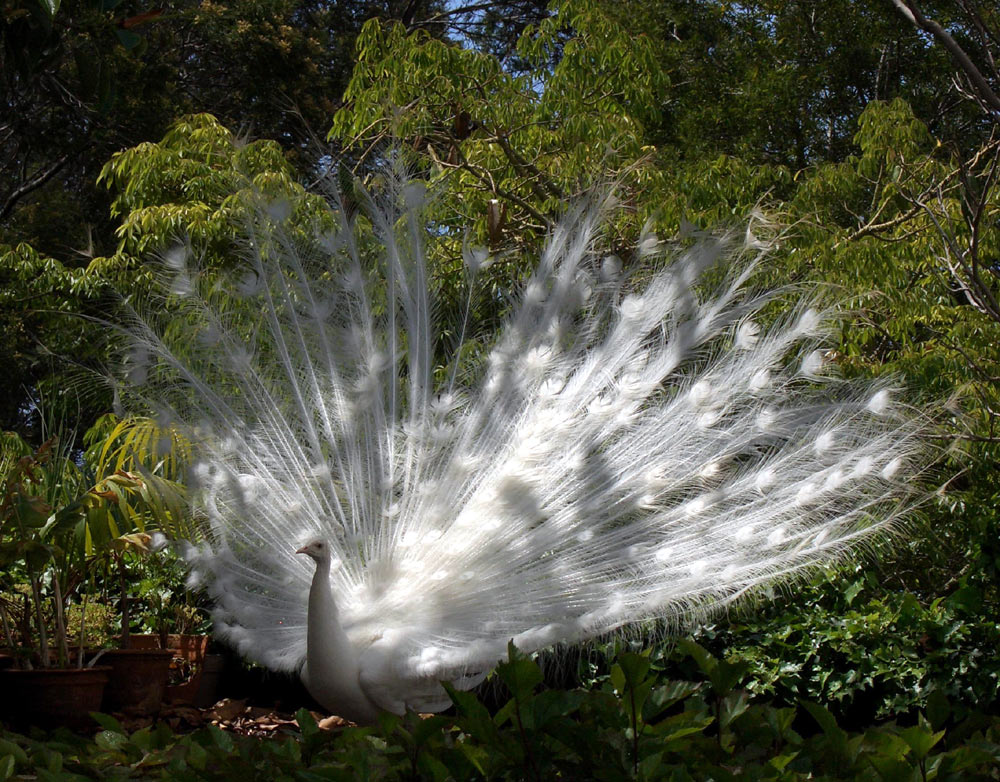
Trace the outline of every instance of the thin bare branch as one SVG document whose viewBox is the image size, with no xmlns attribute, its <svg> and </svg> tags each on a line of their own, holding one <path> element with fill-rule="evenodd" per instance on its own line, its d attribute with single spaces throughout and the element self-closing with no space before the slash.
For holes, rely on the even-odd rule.
<svg viewBox="0 0 1000 782">
<path fill-rule="evenodd" d="M 1000 113 L 1000 99 L 988 81 L 953 37 L 937 22 L 924 16 L 913 0 L 893 0 L 894 4 L 908 20 L 920 29 L 929 34 L 949 52 L 975 88 L 981 102 L 991 111 Z"/>
</svg>

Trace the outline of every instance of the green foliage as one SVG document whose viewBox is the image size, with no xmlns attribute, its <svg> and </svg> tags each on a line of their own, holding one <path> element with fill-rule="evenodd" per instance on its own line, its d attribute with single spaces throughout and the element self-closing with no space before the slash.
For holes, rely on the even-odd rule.
<svg viewBox="0 0 1000 782">
<path fill-rule="evenodd" d="M 925 603 L 972 583 L 989 606 L 997 607 L 997 513 L 1000 490 L 991 464 L 995 459 L 1000 366 L 993 347 L 1000 338 L 1000 321 L 978 294 L 996 283 L 990 265 L 976 262 L 973 250 L 993 256 L 1000 238 L 994 219 L 1000 211 L 1000 193 L 990 186 L 996 143 L 987 139 L 969 160 L 959 146 L 935 137 L 904 101 L 871 102 L 861 115 L 856 136 L 857 153 L 840 162 L 815 166 L 803 174 L 795 194 L 781 208 L 792 228 L 780 264 L 782 275 L 823 280 L 854 301 L 857 313 L 842 329 L 837 359 L 847 372 L 900 376 L 909 397 L 939 425 L 936 442 L 945 447 L 942 474 L 959 475 L 950 481 L 948 498 L 927 509 L 932 535 L 917 534 L 897 541 L 894 565 L 885 568 L 906 575 L 893 586 L 917 593 Z"/>
<path fill-rule="evenodd" d="M 694 637 L 745 673 L 744 687 L 752 694 L 770 696 L 781 704 L 792 705 L 802 699 L 821 703 L 849 724 L 866 724 L 927 710 L 936 702 L 947 702 L 956 715 L 968 715 L 1000 700 L 1000 663 L 993 652 L 1000 643 L 1000 627 L 982 614 L 979 595 L 961 591 L 923 605 L 910 593 L 885 593 L 877 588 L 877 574 L 868 579 L 858 572 L 856 581 L 841 579 L 802 589 L 793 599 L 779 600 L 769 609 L 698 628 Z M 688 651 L 686 640 L 679 642 L 680 651 Z"/>
<path fill-rule="evenodd" d="M 66 444 L 53 437 L 33 451 L 14 433 L 4 433 L 0 480 L 0 564 L 5 570 L 0 584 L 7 592 L 17 575 L 30 587 L 22 604 L 8 597 L 0 606 L 5 640 L 13 647 L 15 634 L 21 646 L 30 650 L 31 664 L 49 665 L 48 634 L 44 616 L 48 605 L 55 623 L 54 647 L 61 665 L 67 664 L 67 627 L 65 616 L 69 602 L 86 583 L 96 555 L 119 557 L 122 550 L 147 547 L 146 527 L 190 535 L 183 489 L 161 473 L 166 469 L 176 471 L 173 453 L 153 466 L 146 466 L 151 453 L 142 449 L 171 435 L 145 419 L 118 422 L 106 417 L 86 438 L 90 446 L 79 462 Z M 122 470 L 124 464 L 135 467 L 137 473 Z"/>
<path fill-rule="evenodd" d="M 495 57 L 435 39 L 420 31 L 409 34 L 399 25 L 368 22 L 357 39 L 357 63 L 345 94 L 345 105 L 334 117 L 330 134 L 364 163 L 392 140 L 409 145 L 438 194 L 432 219 L 455 238 L 447 258 L 460 263 L 461 231 L 472 230 L 469 240 L 484 245 L 534 247 L 551 219 L 564 209 L 566 199 L 593 184 L 597 171 L 617 180 L 628 193 L 646 184 L 653 173 L 639 164 L 651 150 L 644 145 L 644 125 L 656 119 L 663 74 L 655 68 L 652 41 L 645 35 L 636 36 L 606 5 L 573 0 L 554 5 L 554 14 L 538 26 L 525 29 L 516 47 L 526 70 L 512 75 Z"/>
<path fill-rule="evenodd" d="M 0 361 L 6 370 L 0 381 L 0 419 L 12 427 L 16 426 L 23 432 L 28 429 L 28 410 L 32 407 L 26 397 L 25 388 L 32 388 L 47 399 L 57 400 L 69 408 L 71 402 L 92 412 L 95 400 L 92 392 L 79 394 L 78 367 L 93 362 L 96 358 L 94 346 L 100 343 L 100 329 L 88 318 L 98 313 L 110 290 L 107 280 L 84 269 L 68 267 L 54 258 L 42 256 L 25 242 L 13 248 L 0 247 L 0 330 L 5 336 L 0 342 Z M 62 359 L 56 359 L 49 350 L 60 350 Z M 106 401 L 100 398 L 96 403 L 102 408 Z M 63 359 L 71 359 L 71 365 L 67 366 Z"/>
<path fill-rule="evenodd" d="M 221 265 L 235 254 L 234 239 L 247 218 L 247 211 L 264 199 L 289 202 L 289 209 L 301 214 L 321 210 L 325 202 L 299 185 L 279 146 L 274 141 L 241 142 L 211 115 L 192 115 L 178 120 L 160 142 L 142 144 L 115 154 L 102 170 L 98 181 L 116 193 L 110 209 L 122 222 L 116 232 L 120 242 L 116 255 L 108 259 L 95 259 L 90 265 L 110 277 L 108 268 L 131 259 L 141 260 L 178 242 L 189 242 L 198 254 L 207 254 L 207 265 Z"/>
<path fill-rule="evenodd" d="M 948 87 L 949 62 L 946 53 L 905 32 L 905 22 L 891 3 L 874 0 L 833 0 L 819 4 L 794 0 L 753 0 L 746 2 L 663 0 L 651 3 L 623 3 L 631 23 L 660 42 L 657 67 L 669 75 L 670 88 L 661 123 L 651 131 L 658 148 L 673 150 L 695 165 L 726 154 L 756 165 L 786 166 L 796 170 L 824 161 L 840 161 L 850 154 L 857 119 L 870 101 L 902 97 L 949 132 L 960 133 L 970 110 L 951 101 L 944 110 L 938 102 Z"/>
<path fill-rule="evenodd" d="M 538 690 L 542 675 L 535 663 L 513 651 L 496 673 L 511 698 L 492 715 L 473 694 L 453 692 L 454 716 L 383 715 L 376 726 L 323 732 L 304 708 L 296 714 L 299 730 L 265 740 L 229 734 L 212 725 L 185 736 L 174 735 L 162 724 L 129 733 L 112 717 L 97 714 L 102 730 L 90 739 L 59 731 L 51 736 L 0 734 L 0 773 L 60 780 L 103 778 L 205 780 L 248 778 L 303 780 L 403 779 L 450 780 L 504 779 L 687 780 L 940 780 L 995 779 L 1000 756 L 1000 720 L 979 715 L 958 723 L 946 708 L 937 708 L 908 725 L 892 723 L 863 730 L 845 727 L 822 705 L 806 702 L 785 709 L 748 699 L 721 661 L 692 646 L 707 681 L 672 681 L 653 671 L 644 655 L 626 654 L 619 658 L 607 686 L 589 691 Z"/>
<path fill-rule="evenodd" d="M 751 621 L 741 617 L 703 629 L 680 661 L 624 654 L 592 693 L 539 691 L 530 662 L 514 658 L 497 673 L 513 698 L 493 716 L 470 694 L 455 693 L 460 724 L 388 719 L 379 729 L 346 733 L 335 748 L 302 718 L 303 736 L 272 750 L 209 732 L 183 740 L 165 736 L 150 775 L 178 760 L 181 775 L 246 773 L 258 759 L 294 776 L 590 776 L 584 760 L 607 778 L 848 777 L 879 779 L 983 777 L 997 740 L 996 725 L 954 724 L 983 702 L 997 703 L 996 613 L 1000 603 L 1000 490 L 996 475 L 998 322 L 955 259 L 974 246 L 990 283 L 999 246 L 994 125 L 948 94 L 953 67 L 946 53 L 915 34 L 886 2 L 564 2 L 542 23 L 524 30 L 507 60 L 393 23 L 369 22 L 357 40 L 357 62 L 341 108 L 334 115 L 335 85 L 351 37 L 370 6 L 352 14 L 336 3 L 295 14 L 289 3 L 197 4 L 129 36 L 102 5 L 96 18 L 80 4 L 25 0 L 4 6 L 6 30 L 29 22 L 61 44 L 22 49 L 35 73 L 55 72 L 80 96 L 95 145 L 86 165 L 107 189 L 80 208 L 69 175 L 21 202 L 17 219 L 0 234 L 0 319 L 5 335 L 4 421 L 24 411 L 20 388 L 48 384 L 69 393 L 37 341 L 82 364 L 103 357 L 87 323 L 51 313 L 101 314 L 107 290 L 143 294 L 151 282 L 148 256 L 181 242 L 212 272 L 232 265 L 241 221 L 262 199 L 310 233 L 324 207 L 298 184 L 294 166 L 308 157 L 266 95 L 286 86 L 316 128 L 332 120 L 331 138 L 345 146 L 361 174 L 382 163 L 389 139 L 406 144 L 406 162 L 437 192 L 431 229 L 443 242 L 434 259 L 442 307 L 462 307 L 462 246 L 483 245 L 500 257 L 476 284 L 486 292 L 472 314 L 488 323 L 524 272 L 561 205 L 601 179 L 617 181 L 623 206 L 604 245 L 621 253 L 648 216 L 664 237 L 691 223 L 708 228 L 739 224 L 761 207 L 785 232 L 765 271 L 766 283 L 823 282 L 855 311 L 840 330 L 835 358 L 843 373 L 893 374 L 940 434 L 948 498 L 927 506 L 928 525 L 898 538 L 882 563 L 782 602 Z M 46 114 L 31 126 L 29 164 L 52 162 L 91 133 Z M 188 99 L 172 52 L 181 28 L 194 39 L 210 80 L 203 99 Z M 976 33 L 949 3 L 925 3 L 966 47 Z M 136 432 L 132 437 L 166 469 L 182 444 Z M 99 750 L 144 767 L 129 739 L 105 737 Z M 161 616 L 177 595 L 151 577 L 143 593 Z M 903 714 L 917 724 L 862 732 L 840 728 Z M 249 116 L 256 132 L 284 142 L 244 142 L 224 127 L 244 127 Z M 75 260 L 65 250 L 86 244 L 80 227 L 97 224 L 98 243 Z M 222 116 L 187 115 L 154 144 L 176 114 L 209 107 Z M 665 681 L 678 667 L 699 684 Z M 126 458 L 106 441 L 101 461 Z M 774 707 L 748 700 L 746 693 L 775 697 Z M 280 765 L 295 756 L 309 771 Z M 110 191 L 114 225 L 103 211 Z M 107 150 L 129 147 L 106 164 Z"/>
<path fill-rule="evenodd" d="M 92 369 L 102 361 L 100 330 L 84 321 L 52 314 L 68 312 L 101 317 L 111 316 L 103 289 L 109 280 L 126 292 L 148 288 L 143 255 L 121 257 L 116 218 L 109 213 L 107 190 L 94 182 L 112 153 L 161 138 L 178 117 L 211 110 L 231 127 L 281 141 L 282 166 L 294 165 L 298 176 L 314 176 L 317 132 L 328 124 L 349 72 L 352 43 L 363 21 L 387 7 L 382 2 L 263 0 L 227 4 L 197 0 L 175 0 L 165 5 L 136 0 L 5 0 L 0 5 L 0 307 L 0 330 L 10 338 L 0 341 L 0 358 L 6 369 L 0 381 L 0 429 L 15 429 L 38 445 L 40 437 L 30 403 L 41 385 L 49 398 L 80 386 L 72 367 Z M 110 397 L 93 393 L 84 400 L 79 432 L 111 405 Z M 423 16 L 434 11 L 434 1 L 407 4 Z M 165 241 L 184 240 L 182 219 Z M 150 239 L 150 252 L 167 249 Z M 193 207 L 187 216 L 197 224 Z"/>
<path fill-rule="evenodd" d="M 208 610 L 210 606 L 204 593 L 189 590 L 186 583 L 187 567 L 169 547 L 143 555 L 133 556 L 129 565 L 130 576 L 127 582 L 129 599 L 135 606 L 132 612 L 132 631 L 150 634 L 209 634 L 212 628 Z"/>
<path fill-rule="evenodd" d="M 82 419 L 93 420 L 112 403 L 87 373 L 105 369 L 119 346 L 108 335 L 106 326 L 122 299 L 147 300 L 157 275 L 150 257 L 183 243 L 208 270 L 231 265 L 237 255 L 235 241 L 250 209 L 257 209 L 263 199 L 288 206 L 294 218 L 313 229 L 325 203 L 299 185 L 279 146 L 273 142 L 243 143 L 208 114 L 181 118 L 159 143 L 146 143 L 116 154 L 103 168 L 98 181 L 113 192 L 112 214 L 121 218 L 118 249 L 113 255 L 93 257 L 85 267 L 72 267 L 39 253 L 27 243 L 8 249 L 0 243 L 0 324 L 11 337 L 0 346 L 0 356 L 11 368 L 0 383 L 0 414 L 8 421 L 20 421 L 29 407 L 24 397 L 26 388 L 42 389 L 49 398 L 61 400 L 82 394 Z"/>
</svg>

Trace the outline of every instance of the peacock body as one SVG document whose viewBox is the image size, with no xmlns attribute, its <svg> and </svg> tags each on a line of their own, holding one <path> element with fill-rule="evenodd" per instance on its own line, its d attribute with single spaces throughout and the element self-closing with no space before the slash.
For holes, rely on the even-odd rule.
<svg viewBox="0 0 1000 782">
<path fill-rule="evenodd" d="M 380 250 L 375 256 L 336 203 L 322 231 L 294 231 L 282 209 L 263 210 L 250 227 L 245 263 L 234 291 L 217 282 L 209 291 L 182 253 L 167 256 L 179 302 L 167 329 L 138 316 L 130 326 L 132 391 L 171 422 L 183 423 L 201 451 L 194 473 L 197 501 L 209 529 L 207 540 L 187 551 L 192 570 L 214 597 L 216 631 L 243 654 L 275 670 L 298 671 L 317 700 L 345 717 L 369 723 L 379 711 L 439 710 L 450 704 L 439 681 L 470 688 L 504 656 L 510 640 L 525 652 L 587 639 L 645 620 L 681 621 L 776 580 L 832 560 L 889 528 L 913 504 L 913 475 L 921 463 L 919 423 L 896 402 L 889 384 L 837 380 L 821 347 L 830 318 L 802 300 L 766 328 L 756 320 L 775 294 L 754 289 L 750 279 L 769 246 L 750 235 L 696 235 L 674 249 L 647 233 L 638 244 L 647 278 L 640 280 L 594 249 L 603 218 L 602 208 L 573 209 L 552 231 L 538 264 L 482 360 L 435 361 L 436 327 L 436 314 L 424 258 L 423 187 L 412 181 L 368 215 Z M 472 273 L 483 261 L 483 253 L 465 252 Z"/>
</svg>

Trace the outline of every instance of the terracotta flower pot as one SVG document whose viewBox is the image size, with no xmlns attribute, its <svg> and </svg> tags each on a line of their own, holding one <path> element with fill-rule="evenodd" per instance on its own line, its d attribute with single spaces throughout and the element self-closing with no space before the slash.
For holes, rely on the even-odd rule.
<svg viewBox="0 0 1000 782">
<path fill-rule="evenodd" d="M 210 637 L 205 635 L 187 635 L 169 634 L 167 638 L 167 648 L 173 653 L 174 659 L 172 665 L 178 675 L 189 674 L 186 681 L 173 685 L 168 685 L 166 689 L 166 700 L 171 703 L 194 704 L 200 706 L 212 705 L 215 701 L 217 686 L 223 665 L 221 656 L 206 654 Z M 131 634 L 130 643 L 134 649 L 160 649 L 159 635 Z"/>
<path fill-rule="evenodd" d="M 48 729 L 63 726 L 76 730 L 85 730 L 95 727 L 89 712 L 100 711 L 102 699 L 111 668 L 107 666 L 96 666 L 92 668 L 17 670 L 0 670 L 0 706 L 4 721 L 17 728 L 36 726 Z"/>
<path fill-rule="evenodd" d="M 123 712 L 132 716 L 154 716 L 159 713 L 166 689 L 169 669 L 174 656 L 171 650 L 149 650 L 127 649 L 105 651 L 100 657 L 99 661 L 112 669 L 104 697 L 102 710 L 112 712 Z"/>
<path fill-rule="evenodd" d="M 206 635 L 191 635 L 167 634 L 167 648 L 177 652 L 176 656 L 180 657 L 189 662 L 200 663 L 204 658 L 210 637 Z M 161 649 L 158 635 L 152 634 L 130 634 L 130 647 L 136 649 Z"/>
</svg>

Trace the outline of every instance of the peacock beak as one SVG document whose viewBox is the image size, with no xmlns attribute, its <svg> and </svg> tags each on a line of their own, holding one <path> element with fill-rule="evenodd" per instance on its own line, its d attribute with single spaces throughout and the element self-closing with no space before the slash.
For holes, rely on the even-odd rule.
<svg viewBox="0 0 1000 782">
<path fill-rule="evenodd" d="M 296 554 L 307 554 L 308 545 L 307 545 L 300 548 L 295 551 Z"/>
</svg>

